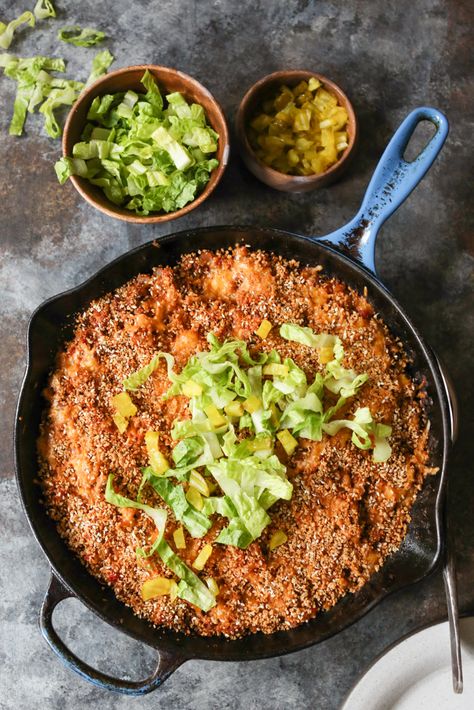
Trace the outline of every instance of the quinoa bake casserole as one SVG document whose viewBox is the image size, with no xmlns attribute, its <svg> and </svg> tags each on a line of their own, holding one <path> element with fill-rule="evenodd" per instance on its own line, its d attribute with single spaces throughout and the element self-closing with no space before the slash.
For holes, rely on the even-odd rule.
<svg viewBox="0 0 474 710">
<path fill-rule="evenodd" d="M 402 543 L 410 520 L 410 510 L 426 476 L 437 472 L 428 466 L 428 432 L 424 386 L 409 376 L 407 353 L 373 310 L 367 296 L 324 274 L 322 267 L 311 267 L 264 252 L 237 247 L 216 252 L 201 251 L 183 256 L 175 267 L 156 267 L 151 274 L 141 274 L 113 292 L 94 301 L 76 319 L 74 335 L 59 354 L 45 391 L 46 402 L 38 445 L 41 487 L 45 506 L 67 544 L 96 578 L 113 589 L 116 597 L 154 625 L 204 636 L 222 635 L 229 638 L 293 628 L 335 605 L 345 595 L 360 589 Z"/>
</svg>

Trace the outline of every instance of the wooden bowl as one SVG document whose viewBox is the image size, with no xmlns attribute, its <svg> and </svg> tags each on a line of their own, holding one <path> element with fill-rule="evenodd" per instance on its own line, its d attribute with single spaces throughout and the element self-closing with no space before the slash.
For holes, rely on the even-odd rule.
<svg viewBox="0 0 474 710">
<path fill-rule="evenodd" d="M 353 107 L 347 96 L 336 84 L 325 77 L 315 72 L 300 70 L 289 70 L 276 72 L 268 75 L 256 82 L 245 94 L 240 104 L 236 118 L 236 127 L 240 150 L 242 158 L 247 167 L 256 177 L 269 186 L 281 191 L 292 192 L 303 192 L 326 186 L 340 177 L 343 172 L 348 166 L 353 155 L 358 135 L 357 121 Z M 303 80 L 307 81 L 312 77 L 317 78 L 328 92 L 332 93 L 346 110 L 348 115 L 348 146 L 337 162 L 323 173 L 307 176 L 286 175 L 266 165 L 258 159 L 248 140 L 247 129 L 250 122 L 264 101 L 278 90 L 280 86 L 285 85 L 293 87 Z"/>
<path fill-rule="evenodd" d="M 109 216 L 129 222 L 138 223 L 161 223 L 181 217 L 202 204 L 213 191 L 219 182 L 227 165 L 229 153 L 229 139 L 228 130 L 224 114 L 220 106 L 208 90 L 196 80 L 178 70 L 158 65 L 139 65 L 120 69 L 103 76 L 83 91 L 69 113 L 65 125 L 62 143 L 63 156 L 71 156 L 74 143 L 80 141 L 89 108 L 94 98 L 101 95 L 131 90 L 143 94 L 145 90 L 140 81 L 146 69 L 154 76 L 162 93 L 180 92 L 188 100 L 203 106 L 209 124 L 219 135 L 217 155 L 219 166 L 212 171 L 209 181 L 202 192 L 193 201 L 177 211 L 169 213 L 156 212 L 144 217 L 110 202 L 101 189 L 91 184 L 84 178 L 73 175 L 70 179 L 83 198 L 96 208 Z"/>
</svg>

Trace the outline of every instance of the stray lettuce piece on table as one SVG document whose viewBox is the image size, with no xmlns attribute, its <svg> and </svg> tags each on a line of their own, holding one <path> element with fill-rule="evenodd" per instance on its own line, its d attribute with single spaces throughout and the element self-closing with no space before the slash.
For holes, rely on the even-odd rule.
<svg viewBox="0 0 474 710">
<path fill-rule="evenodd" d="M 89 27 L 83 28 L 77 25 L 72 26 L 66 26 L 58 31 L 58 38 L 62 41 L 72 44 L 79 47 L 90 47 L 104 40 L 106 36 L 104 32 Z"/>
<path fill-rule="evenodd" d="M 56 18 L 56 12 L 53 3 L 49 0 L 38 0 L 33 10 L 34 14 L 37 19 L 45 19 L 49 17 Z"/>
<path fill-rule="evenodd" d="M 40 56 L 28 58 L 19 58 L 12 55 L 2 54 L 0 58 L 0 66 L 4 68 L 5 75 L 17 82 L 17 91 L 15 99 L 12 118 L 9 130 L 11 135 L 22 135 L 27 113 L 33 113 L 40 102 L 45 102 L 43 112 L 46 118 L 45 123 L 46 130 L 52 137 L 57 137 L 61 131 L 54 115 L 54 109 L 61 105 L 72 105 L 83 87 L 83 83 L 54 77 L 50 72 L 65 72 L 65 63 L 63 59 Z"/>
<path fill-rule="evenodd" d="M 48 94 L 46 99 L 39 108 L 39 112 L 45 115 L 45 129 L 49 136 L 53 138 L 58 138 L 61 134 L 62 130 L 54 114 L 54 110 L 61 106 L 72 106 L 78 98 L 77 82 L 71 81 L 64 81 L 62 87 L 58 88 L 52 88 Z"/>
<path fill-rule="evenodd" d="M 29 11 L 24 11 L 17 19 L 13 20 L 7 24 L 0 22 L 0 48 L 4 49 L 8 49 L 12 42 L 16 29 L 25 24 L 31 27 L 35 27 L 35 17 L 33 13 Z"/>
<path fill-rule="evenodd" d="M 93 59 L 91 69 L 91 71 L 86 83 L 86 86 L 88 86 L 101 76 L 106 73 L 108 69 L 114 60 L 113 56 L 107 48 L 97 53 Z"/>
<path fill-rule="evenodd" d="M 40 70 L 60 72 L 65 72 L 65 61 L 60 58 L 52 58 L 38 55 L 30 58 L 21 58 L 8 54 L 0 54 L 0 66 L 4 68 L 5 75 L 12 79 L 33 82 L 37 79 L 38 74 Z"/>
</svg>

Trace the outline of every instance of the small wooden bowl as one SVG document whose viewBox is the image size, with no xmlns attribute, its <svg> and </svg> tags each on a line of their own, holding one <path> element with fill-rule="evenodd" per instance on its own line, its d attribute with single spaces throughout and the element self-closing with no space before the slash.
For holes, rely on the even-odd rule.
<svg viewBox="0 0 474 710">
<path fill-rule="evenodd" d="M 209 182 L 195 200 L 179 210 L 169 213 L 156 212 L 144 217 L 110 202 L 100 188 L 91 184 L 84 178 L 73 175 L 70 179 L 83 198 L 96 208 L 109 216 L 129 222 L 138 223 L 160 223 L 173 220 L 186 214 L 203 203 L 216 187 L 222 177 L 228 161 L 229 151 L 229 134 L 224 114 L 220 106 L 208 90 L 192 77 L 172 68 L 155 65 L 139 65 L 120 69 L 103 76 L 83 91 L 69 113 L 65 124 L 62 144 L 63 156 L 71 156 L 74 143 L 80 141 L 89 108 L 94 98 L 101 95 L 132 90 L 138 93 L 144 93 L 145 89 L 140 80 L 147 69 L 155 78 L 162 94 L 181 92 L 188 101 L 201 104 L 205 111 L 208 123 L 219 135 L 217 155 L 219 166 L 212 171 Z"/>
<path fill-rule="evenodd" d="M 326 186 L 340 177 L 352 159 L 358 136 L 358 126 L 353 106 L 346 95 L 336 84 L 325 77 L 315 72 L 300 70 L 289 70 L 276 72 L 263 77 L 250 88 L 244 96 L 240 104 L 236 118 L 236 127 L 240 150 L 242 158 L 247 167 L 256 177 L 269 186 L 281 191 L 292 192 L 304 192 Z M 293 87 L 303 80 L 307 81 L 312 77 L 317 78 L 326 90 L 334 95 L 340 104 L 346 109 L 348 116 L 347 130 L 348 134 L 348 146 L 336 163 L 323 173 L 307 176 L 286 175 L 266 165 L 257 158 L 248 140 L 247 127 L 254 116 L 265 100 L 277 91 L 280 86 L 285 85 Z"/>
</svg>

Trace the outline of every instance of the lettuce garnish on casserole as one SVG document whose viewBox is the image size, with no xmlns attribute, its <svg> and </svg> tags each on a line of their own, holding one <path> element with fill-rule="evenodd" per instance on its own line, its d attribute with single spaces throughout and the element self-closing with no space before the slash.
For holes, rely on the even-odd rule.
<svg viewBox="0 0 474 710">
<path fill-rule="evenodd" d="M 142 469 L 142 480 L 136 502 L 113 493 L 111 477 L 107 487 L 106 500 L 116 505 L 141 509 L 155 519 L 159 532 L 149 552 L 137 551 L 141 555 L 157 553 L 165 564 L 180 578 L 177 595 L 206 610 L 210 609 L 209 596 L 213 594 L 184 564 L 163 539 L 160 526 L 167 519 L 164 511 L 142 504 L 142 496 L 148 485 L 164 501 L 192 538 L 203 538 L 213 526 L 211 516 L 218 515 L 228 520 L 213 542 L 245 549 L 260 536 L 271 521 L 271 507 L 278 501 L 289 501 L 294 488 L 286 476 L 287 467 L 278 455 L 282 448 L 287 458 L 297 449 L 299 437 L 320 442 L 324 436 L 335 436 L 344 428 L 351 430 L 351 442 L 361 450 L 372 450 L 373 461 L 380 463 L 389 459 L 391 427 L 375 421 L 368 407 L 358 407 L 351 418 L 335 419 L 336 413 L 353 399 L 368 380 L 368 375 L 343 367 L 344 349 L 338 336 L 323 333 L 317 334 L 310 328 L 288 323 L 280 327 L 280 337 L 317 350 L 322 367 L 309 383 L 305 372 L 290 358 L 282 358 L 276 349 L 252 356 L 245 341 L 229 340 L 221 343 L 212 332 L 207 338 L 210 349 L 192 356 L 179 374 L 173 370 L 174 360 L 171 354 L 160 352 L 148 363 L 123 381 L 123 395 L 143 387 L 158 366 L 161 358 L 165 358 L 170 386 L 163 399 L 182 395 L 187 398 L 190 418 L 174 421 L 170 436 L 176 441 L 172 454 L 172 464 L 159 449 L 159 433 L 148 432 L 145 437 L 150 465 Z M 212 554 L 212 545 L 206 544 L 197 563 L 204 565 Z M 271 545 L 272 550 L 287 540 L 281 530 L 278 542 Z M 179 549 L 183 548 L 183 531 L 181 527 Z M 127 401 L 127 415 L 132 411 Z M 333 403 L 328 406 L 327 393 Z"/>
</svg>

